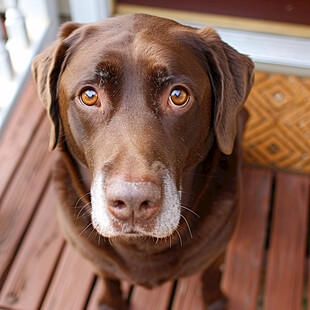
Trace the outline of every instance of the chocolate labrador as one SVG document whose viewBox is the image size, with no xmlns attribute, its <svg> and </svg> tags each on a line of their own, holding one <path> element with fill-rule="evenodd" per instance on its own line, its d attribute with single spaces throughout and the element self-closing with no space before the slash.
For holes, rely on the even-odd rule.
<svg viewBox="0 0 310 310">
<path fill-rule="evenodd" d="M 150 288 L 203 270 L 204 300 L 209 309 L 220 306 L 224 297 L 219 288 L 219 266 L 234 227 L 238 206 L 241 155 L 240 148 L 242 125 L 245 114 L 242 108 L 253 82 L 253 62 L 223 42 L 214 30 L 209 28 L 196 29 L 166 19 L 140 14 L 112 18 L 85 25 L 70 22 L 62 25 L 57 42 L 33 60 L 33 72 L 40 97 L 48 113 L 51 124 L 50 149 L 58 148 L 59 157 L 56 163 L 54 177 L 59 204 L 58 211 L 60 223 L 67 240 L 83 256 L 90 261 L 98 275 L 104 280 L 106 288 L 99 303 L 102 309 L 125 309 L 127 305 L 121 296 L 120 279 Z"/>
</svg>

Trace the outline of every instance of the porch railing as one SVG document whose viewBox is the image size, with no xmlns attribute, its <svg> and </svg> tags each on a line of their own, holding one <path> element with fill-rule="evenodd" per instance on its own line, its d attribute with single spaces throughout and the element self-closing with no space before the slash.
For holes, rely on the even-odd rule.
<svg viewBox="0 0 310 310">
<path fill-rule="evenodd" d="M 32 58 L 42 47 L 54 38 L 58 27 L 57 9 L 53 0 L 41 0 L 43 1 L 31 0 L 23 1 L 20 6 L 18 0 L 3 0 L 6 9 L 1 13 L 0 32 L 0 91 L 1 95 L 0 100 L 0 135 L 8 115 L 13 108 L 17 98 L 22 92 L 24 84 L 29 75 Z"/>
</svg>

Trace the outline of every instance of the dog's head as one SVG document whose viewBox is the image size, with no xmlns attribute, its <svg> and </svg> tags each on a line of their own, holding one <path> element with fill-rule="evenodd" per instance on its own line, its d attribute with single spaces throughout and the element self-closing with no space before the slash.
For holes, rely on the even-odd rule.
<svg viewBox="0 0 310 310">
<path fill-rule="evenodd" d="M 62 27 L 58 40 L 47 50 L 34 59 L 33 71 L 41 99 L 51 120 L 50 149 L 55 148 L 60 130 L 65 136 L 65 142 L 74 156 L 90 170 L 91 181 L 92 224 L 101 235 L 109 237 L 124 235 L 168 237 L 178 226 L 181 214 L 181 199 L 182 177 L 189 167 L 197 166 L 206 156 L 214 139 L 222 153 L 231 154 L 236 136 L 236 117 L 250 90 L 253 79 L 253 64 L 249 58 L 239 53 L 220 40 L 215 31 L 209 28 L 195 29 L 165 19 L 144 15 L 130 15 L 105 20 L 87 25 L 68 23 Z"/>
</svg>

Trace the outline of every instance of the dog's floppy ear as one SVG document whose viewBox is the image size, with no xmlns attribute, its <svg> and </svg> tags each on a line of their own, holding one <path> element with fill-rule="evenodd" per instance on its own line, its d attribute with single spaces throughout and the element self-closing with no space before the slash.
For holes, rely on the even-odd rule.
<svg viewBox="0 0 310 310">
<path fill-rule="evenodd" d="M 81 26 L 79 24 L 68 22 L 61 27 L 58 38 L 49 48 L 34 58 L 32 65 L 32 71 L 34 79 L 36 83 L 40 99 L 48 113 L 49 118 L 51 122 L 51 128 L 49 149 L 52 150 L 56 147 L 58 139 L 59 131 L 58 100 L 58 82 L 66 57 L 66 53 L 72 40 L 67 39 L 72 33 L 76 29 Z"/>
<path fill-rule="evenodd" d="M 214 116 L 214 129 L 218 145 L 221 151 L 225 154 L 231 154 L 236 136 L 237 132 L 237 115 L 246 99 L 252 86 L 254 78 L 254 65 L 250 58 L 244 55 L 239 53 L 234 49 L 222 41 L 216 32 L 212 29 L 207 27 L 198 30 L 199 35 L 203 43 L 203 52 L 207 62 L 207 69 L 212 89 Z"/>
</svg>

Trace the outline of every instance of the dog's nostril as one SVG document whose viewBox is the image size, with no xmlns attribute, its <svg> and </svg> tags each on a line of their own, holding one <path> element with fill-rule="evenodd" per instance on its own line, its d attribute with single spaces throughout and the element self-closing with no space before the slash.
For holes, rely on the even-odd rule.
<svg viewBox="0 0 310 310">
<path fill-rule="evenodd" d="M 107 204 L 108 202 L 108 208 L 111 213 L 117 218 L 121 220 L 128 220 L 131 216 L 132 212 L 130 207 L 124 201 L 120 200 L 118 200 L 108 199 Z"/>
<path fill-rule="evenodd" d="M 149 208 L 150 206 L 150 202 L 149 201 L 145 201 L 143 202 L 142 202 L 140 207 L 141 209 L 145 208 Z"/>
<path fill-rule="evenodd" d="M 116 200 L 113 204 L 112 202 L 112 206 L 116 208 L 123 209 L 127 207 L 125 202 L 124 202 L 120 200 Z"/>
<path fill-rule="evenodd" d="M 143 202 L 142 202 L 140 206 L 140 207 L 135 210 L 135 217 L 138 218 L 146 220 L 150 218 L 156 214 L 159 210 L 159 201 L 151 201 L 147 200 Z"/>
<path fill-rule="evenodd" d="M 106 199 L 108 208 L 111 214 L 118 219 L 127 221 L 131 219 L 148 220 L 160 211 L 161 201 L 162 200 L 161 187 L 155 183 L 151 182 L 128 182 L 117 179 L 109 183 L 106 189 Z"/>
</svg>

